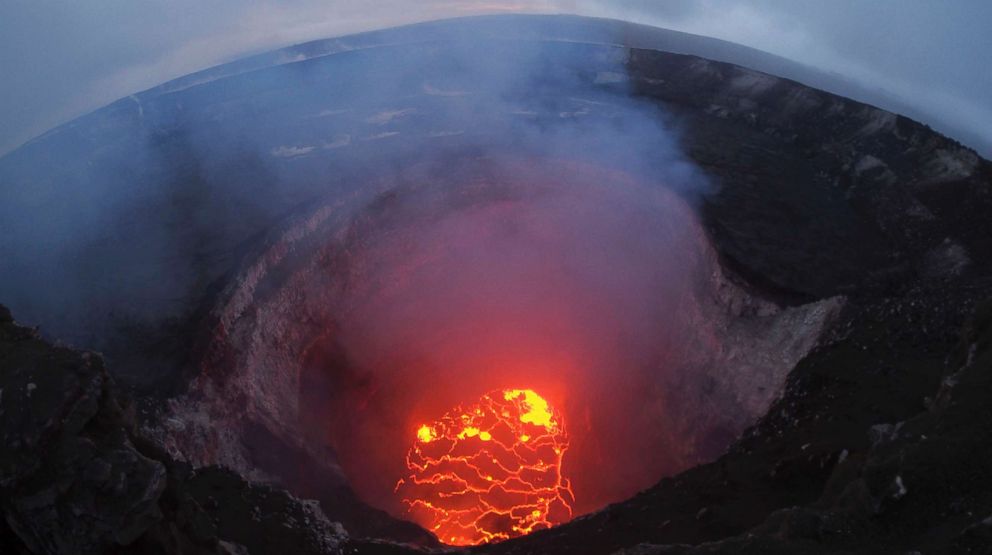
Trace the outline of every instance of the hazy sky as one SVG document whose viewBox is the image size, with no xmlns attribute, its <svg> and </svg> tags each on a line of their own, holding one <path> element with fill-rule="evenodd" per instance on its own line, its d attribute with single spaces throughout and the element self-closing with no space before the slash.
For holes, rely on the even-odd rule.
<svg viewBox="0 0 992 555">
<path fill-rule="evenodd" d="M 954 127 L 971 130 L 992 140 L 992 4 L 987 0 L 679 0 L 81 0 L 0 0 L 0 154 L 45 130 L 126 95 L 191 72 L 246 55 L 307 40 L 443 17 L 506 12 L 567 13 L 612 17 L 681 30 L 737 42 L 844 75 L 908 100 Z"/>
</svg>

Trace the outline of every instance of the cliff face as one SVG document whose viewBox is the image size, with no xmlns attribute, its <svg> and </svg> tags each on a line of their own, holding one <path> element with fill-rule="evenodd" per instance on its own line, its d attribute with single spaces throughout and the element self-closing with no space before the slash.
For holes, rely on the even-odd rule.
<svg viewBox="0 0 992 555">
<path fill-rule="evenodd" d="M 0 306 L 0 487 L 0 510 L 3 514 L 0 543 L 4 553 L 68 554 L 91 553 L 192 553 L 217 554 L 274 552 L 288 549 L 300 553 L 335 553 L 346 536 L 340 525 L 329 523 L 313 502 L 302 502 L 282 492 L 246 483 L 242 477 L 217 469 L 194 470 L 169 458 L 162 449 L 138 434 L 134 418 L 105 369 L 100 355 L 49 345 L 34 330 L 17 325 L 6 308 Z"/>
<path fill-rule="evenodd" d="M 843 293 L 863 294 L 892 292 L 918 281 L 949 279 L 965 274 L 986 275 L 991 267 L 982 254 L 992 249 L 992 232 L 987 215 L 992 207 L 992 165 L 972 151 L 903 116 L 842 98 L 783 79 L 728 64 L 649 51 L 633 51 L 628 64 L 635 91 L 665 104 L 684 130 L 682 141 L 691 158 L 721 185 L 703 201 L 702 211 L 717 246 L 732 267 L 764 284 L 808 298 Z"/>
<path fill-rule="evenodd" d="M 3 472 L 0 482 L 3 486 L 7 523 L 33 552 L 99 551 L 112 545 L 132 543 L 160 516 L 156 501 L 166 488 L 166 471 L 164 465 L 141 454 L 131 442 L 122 410 L 110 392 L 110 380 L 98 356 L 49 347 L 29 329 L 16 326 L 5 308 L 0 313 L 3 377 Z"/>
</svg>

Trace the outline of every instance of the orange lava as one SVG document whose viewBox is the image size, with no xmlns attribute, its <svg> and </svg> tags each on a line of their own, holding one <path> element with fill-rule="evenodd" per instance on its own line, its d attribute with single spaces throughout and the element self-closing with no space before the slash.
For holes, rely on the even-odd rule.
<svg viewBox="0 0 992 555">
<path fill-rule="evenodd" d="M 569 445 L 561 415 L 532 389 L 487 392 L 476 404 L 457 407 L 434 423 L 421 425 L 415 432 L 415 440 L 406 457 L 409 476 L 399 480 L 395 488 L 413 519 L 435 533 L 441 541 L 450 545 L 473 545 L 508 539 L 565 522 L 571 518 L 574 497 L 569 480 L 562 475 L 561 461 Z"/>
</svg>

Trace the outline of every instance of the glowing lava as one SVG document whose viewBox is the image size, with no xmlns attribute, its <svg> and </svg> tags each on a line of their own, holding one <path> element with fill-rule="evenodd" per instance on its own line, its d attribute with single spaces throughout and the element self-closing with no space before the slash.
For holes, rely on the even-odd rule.
<svg viewBox="0 0 992 555">
<path fill-rule="evenodd" d="M 574 497 L 569 480 L 561 474 L 561 461 L 569 445 L 561 416 L 539 395 L 529 388 L 489 392 L 476 403 L 466 407 L 458 406 L 434 423 L 420 426 L 416 431 L 416 440 L 405 458 L 410 476 L 397 481 L 396 491 L 407 506 L 413 519 L 435 533 L 441 541 L 451 545 L 470 545 L 499 541 L 565 522 L 571 518 Z"/>
</svg>

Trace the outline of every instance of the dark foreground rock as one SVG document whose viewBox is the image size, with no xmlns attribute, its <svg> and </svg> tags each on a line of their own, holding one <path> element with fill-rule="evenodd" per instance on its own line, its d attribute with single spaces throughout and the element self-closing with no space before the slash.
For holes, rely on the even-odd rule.
<svg viewBox="0 0 992 555">
<path fill-rule="evenodd" d="M 976 303 L 989 295 L 989 283 L 964 287 L 915 291 L 897 299 L 885 299 L 849 307 L 834 336 L 795 368 L 785 393 L 769 413 L 722 458 L 664 481 L 634 498 L 555 529 L 475 550 L 487 553 L 623 553 L 627 554 L 712 553 L 992 553 L 992 378 L 992 302 Z M 329 522 L 316 502 L 301 501 L 278 489 L 249 483 L 231 471 L 216 468 L 194 469 L 171 460 L 160 448 L 137 433 L 130 411 L 117 394 L 99 356 L 48 345 L 33 330 L 16 325 L 6 309 L 0 309 L 0 510 L 0 551 L 7 553 L 422 553 L 428 549 L 382 541 L 349 539 L 341 525 Z"/>
<path fill-rule="evenodd" d="M 821 496 L 809 503 L 773 511 L 757 527 L 731 538 L 695 546 L 677 545 L 642 545 L 621 551 L 626 554 L 807 553 L 992 553 L 992 404 L 992 302 L 978 309 L 949 360 L 947 370 L 922 411 L 904 420 L 873 425 L 865 435 L 870 445 L 842 451 L 835 458 L 826 457 L 828 471 Z M 812 446 L 809 461 L 824 460 L 825 453 Z"/>
<path fill-rule="evenodd" d="M 336 553 L 346 536 L 342 526 L 330 523 L 314 502 L 301 501 L 284 492 L 248 483 L 239 476 L 217 469 L 194 470 L 169 458 L 160 448 L 137 434 L 133 415 L 116 391 L 99 355 L 53 346 L 40 339 L 34 330 L 16 325 L 7 309 L 0 306 L 0 512 L 0 553 L 76 554 L 81 553 Z"/>
</svg>

